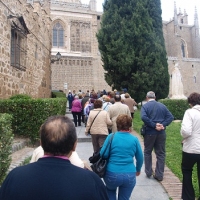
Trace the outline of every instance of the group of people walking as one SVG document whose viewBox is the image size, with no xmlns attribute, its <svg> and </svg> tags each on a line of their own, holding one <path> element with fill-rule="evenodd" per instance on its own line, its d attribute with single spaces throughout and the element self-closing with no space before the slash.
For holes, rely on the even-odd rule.
<svg viewBox="0 0 200 200">
<path fill-rule="evenodd" d="M 138 138 L 132 134 L 132 123 L 134 110 L 131 109 L 137 104 L 127 92 L 123 94 L 116 93 L 104 94 L 99 96 L 94 92 L 89 93 L 80 98 L 81 94 L 74 96 L 70 94 L 73 98 L 70 109 L 74 118 L 74 122 L 65 116 L 53 116 L 48 118 L 40 128 L 40 132 L 41 146 L 35 150 L 31 161 L 32 164 L 16 168 L 10 172 L 2 185 L 0 189 L 0 199 L 46 199 L 50 200 L 57 199 L 70 199 L 77 200 L 81 199 L 110 200 L 129 200 L 136 183 L 136 176 L 140 175 L 143 162 L 143 152 Z M 144 160 L 146 177 L 149 178 L 153 176 L 157 181 L 162 181 L 164 176 L 165 157 L 166 127 L 173 121 L 174 117 L 164 104 L 155 101 L 156 97 L 154 91 L 149 91 L 146 96 L 147 101 L 141 108 L 141 118 L 145 125 L 144 144 Z M 181 167 L 183 175 L 182 200 L 195 200 L 194 190 L 192 184 L 192 171 L 195 163 L 197 163 L 198 179 L 200 180 L 200 111 L 200 94 L 196 93 L 192 93 L 188 98 L 188 102 L 191 108 L 186 111 L 181 126 L 181 134 L 183 137 L 182 146 L 183 144 L 182 163 Z M 75 150 L 77 142 L 76 126 L 81 124 L 86 118 L 82 118 L 83 115 L 87 115 L 85 134 L 91 134 L 93 148 L 94 152 L 100 151 L 100 155 L 108 161 L 103 183 L 96 174 L 87 169 Z M 157 160 L 155 169 L 152 168 L 152 152 L 154 149 Z M 129 97 L 132 101 L 126 101 Z"/>
</svg>

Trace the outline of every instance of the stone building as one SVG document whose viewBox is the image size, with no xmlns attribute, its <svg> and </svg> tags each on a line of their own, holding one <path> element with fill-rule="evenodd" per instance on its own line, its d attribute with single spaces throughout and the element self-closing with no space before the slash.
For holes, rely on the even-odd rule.
<svg viewBox="0 0 200 200">
<path fill-rule="evenodd" d="M 50 17 L 49 0 L 43 0 L 43 5 L 39 1 L 23 0 L 0 0 L 0 98 L 7 98 L 15 94 L 23 93 L 30 95 L 35 98 L 42 97 L 50 97 L 51 87 L 51 82 L 50 78 L 51 74 L 50 68 L 51 44 L 52 33 L 50 27 L 52 22 Z"/>
<path fill-rule="evenodd" d="M 90 0 L 90 5 L 84 5 L 78 0 L 61 0 L 63 1 L 56 0 L 51 2 L 51 17 L 53 21 L 52 25 L 53 35 L 53 41 L 52 56 L 59 52 L 63 55 L 61 60 L 52 64 L 52 89 L 65 89 L 64 85 L 67 85 L 67 89 L 75 89 L 76 91 L 79 89 L 85 90 L 94 88 L 95 90 L 100 89 L 111 89 L 104 80 L 104 73 L 98 49 L 97 39 L 96 39 L 95 35 L 98 30 L 102 13 L 96 12 L 96 7 L 95 0 Z M 172 74 L 175 64 L 179 65 L 179 69 L 182 76 L 184 95 L 187 96 L 194 91 L 198 92 L 198 89 L 200 85 L 200 48 L 199 25 L 197 11 L 195 9 L 195 14 L 194 25 L 188 25 L 188 16 L 186 12 L 182 13 L 180 9 L 178 14 L 177 12 L 176 3 L 174 6 L 174 16 L 172 20 L 168 21 L 163 21 L 163 30 L 166 48 L 167 52 L 170 78 L 170 86 L 169 97 L 172 97 Z M 57 38 L 62 38 L 62 41 L 57 40 Z M 59 30 L 63 30 L 60 33 Z"/>
<path fill-rule="evenodd" d="M 52 29 L 53 34 L 52 37 L 52 56 L 55 56 L 57 52 L 60 52 L 62 56 L 60 60 L 56 62 L 52 63 L 51 67 L 52 73 L 52 90 L 64 90 L 67 94 L 68 90 L 80 90 L 85 91 L 94 89 L 96 91 L 105 89 L 110 91 L 110 88 L 104 79 L 104 70 L 102 66 L 101 58 L 100 54 L 98 50 L 98 44 L 96 34 L 100 26 L 100 21 L 102 13 L 96 12 L 96 0 L 90 0 L 89 5 L 84 5 L 78 0 L 55 0 L 51 2 L 51 7 Z"/>
<path fill-rule="evenodd" d="M 188 25 L 188 16 L 185 9 L 183 14 L 179 8 L 179 12 L 177 12 L 176 3 L 174 5 L 174 16 L 172 20 L 168 21 L 163 21 L 163 31 L 165 40 L 165 44 L 168 58 L 168 65 L 170 77 L 170 88 L 169 97 L 173 96 L 172 91 L 172 75 L 175 65 L 178 65 L 179 70 L 181 74 L 181 77 L 183 85 L 183 92 L 186 97 L 192 92 L 199 92 L 200 82 L 200 45 L 199 26 L 197 10 L 194 10 L 195 15 L 194 16 L 194 25 Z"/>
<path fill-rule="evenodd" d="M 102 13 L 96 11 L 96 0 L 90 0 L 89 5 L 82 4 L 80 0 L 0 0 L 0 98 L 7 98 L 14 94 L 23 93 L 28 94 L 35 98 L 40 97 L 50 97 L 51 90 L 64 90 L 67 94 L 68 90 L 83 90 L 84 91 L 94 89 L 95 91 L 104 89 L 109 90 L 111 89 L 104 79 L 104 70 L 102 66 L 101 56 L 98 50 L 98 43 L 95 35 L 100 27 Z M 186 12 L 182 13 L 180 9 L 177 13 L 176 3 L 174 9 L 174 16 L 172 20 L 168 21 L 163 21 L 163 30 L 168 59 L 170 79 L 170 88 L 169 97 L 172 97 L 172 75 L 175 65 L 179 68 L 183 85 L 184 96 L 188 96 L 193 91 L 199 92 L 200 80 L 200 45 L 199 26 L 197 10 L 195 12 L 194 25 L 188 25 L 188 16 Z M 61 52 L 61 60 L 55 61 L 57 52 Z"/>
</svg>

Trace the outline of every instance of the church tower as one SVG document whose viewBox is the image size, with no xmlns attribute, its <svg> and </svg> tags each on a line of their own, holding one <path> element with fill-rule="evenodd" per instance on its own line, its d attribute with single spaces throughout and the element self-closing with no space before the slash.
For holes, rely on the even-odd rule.
<svg viewBox="0 0 200 200">
<path fill-rule="evenodd" d="M 199 35 L 199 25 L 198 16 L 197 9 L 195 6 L 195 12 L 194 19 L 195 33 L 195 37 L 198 37 Z"/>
<path fill-rule="evenodd" d="M 96 11 L 96 0 L 90 0 L 90 4 L 89 2 L 90 8 L 92 11 Z"/>
<path fill-rule="evenodd" d="M 177 34 L 178 24 L 178 17 L 177 13 L 176 2 L 174 2 L 174 33 Z"/>
</svg>

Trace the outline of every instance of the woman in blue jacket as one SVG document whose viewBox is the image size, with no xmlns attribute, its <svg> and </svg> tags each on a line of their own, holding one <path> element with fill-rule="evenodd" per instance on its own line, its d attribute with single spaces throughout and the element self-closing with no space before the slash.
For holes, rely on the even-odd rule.
<svg viewBox="0 0 200 200">
<path fill-rule="evenodd" d="M 105 182 L 108 194 L 110 200 L 128 200 L 130 197 L 134 187 L 136 183 L 136 176 L 139 176 L 143 162 L 143 155 L 141 147 L 138 138 L 132 135 L 130 131 L 132 124 L 132 118 L 126 114 L 118 115 L 116 122 L 118 131 L 115 134 L 111 143 L 110 148 L 108 147 L 102 158 L 109 158 L 106 171 L 104 178 L 104 182 Z M 106 139 L 100 153 L 102 155 L 110 140 L 110 137 L 112 137 L 111 133 Z M 134 156 L 136 161 L 136 167 L 133 161 Z M 118 189 L 118 195 L 117 193 L 118 199 L 116 196 L 117 187 Z"/>
</svg>

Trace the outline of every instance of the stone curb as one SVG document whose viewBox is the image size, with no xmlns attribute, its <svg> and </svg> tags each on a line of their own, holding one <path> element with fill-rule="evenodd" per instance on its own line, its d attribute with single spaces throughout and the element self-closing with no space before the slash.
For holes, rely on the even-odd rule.
<svg viewBox="0 0 200 200">
<path fill-rule="evenodd" d="M 16 167 L 21 166 L 26 158 L 28 158 L 32 156 L 34 149 L 35 148 L 27 147 L 23 147 L 23 149 L 21 149 L 13 153 L 12 152 L 11 158 L 12 156 L 12 160 L 10 165 L 8 171 L 9 172 Z"/>
</svg>

